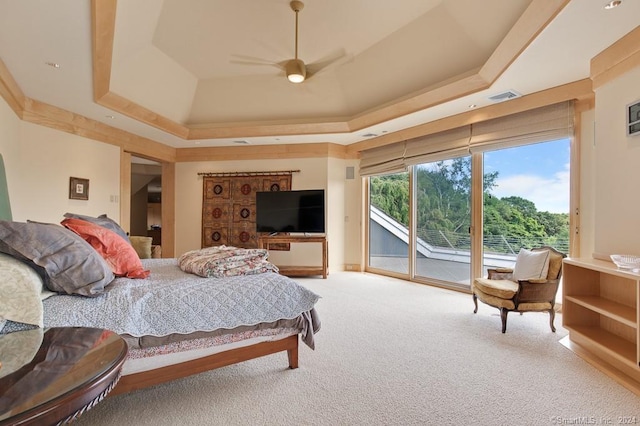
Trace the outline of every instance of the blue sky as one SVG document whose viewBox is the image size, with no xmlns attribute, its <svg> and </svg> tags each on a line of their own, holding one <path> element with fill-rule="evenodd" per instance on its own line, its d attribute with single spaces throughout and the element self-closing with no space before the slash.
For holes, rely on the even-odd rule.
<svg viewBox="0 0 640 426">
<path fill-rule="evenodd" d="M 536 144 L 484 153 L 484 163 L 485 173 L 499 171 L 497 186 L 490 192 L 495 196 L 501 198 L 509 196 L 517 196 L 533 201 L 539 211 L 546 211 L 554 213 L 569 213 L 569 181 L 570 143 L 568 139 Z"/>
</svg>

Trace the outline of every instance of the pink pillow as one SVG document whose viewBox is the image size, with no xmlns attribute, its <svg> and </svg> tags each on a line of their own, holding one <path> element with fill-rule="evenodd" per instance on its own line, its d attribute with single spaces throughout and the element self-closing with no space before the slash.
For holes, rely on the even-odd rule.
<svg viewBox="0 0 640 426">
<path fill-rule="evenodd" d="M 105 260 L 109 264 L 115 276 L 123 276 L 129 278 L 147 278 L 151 272 L 143 269 L 140 259 L 135 250 L 131 245 L 115 232 L 87 221 L 73 218 L 67 218 L 62 221 L 61 224 L 77 234 L 90 244 Z"/>
</svg>

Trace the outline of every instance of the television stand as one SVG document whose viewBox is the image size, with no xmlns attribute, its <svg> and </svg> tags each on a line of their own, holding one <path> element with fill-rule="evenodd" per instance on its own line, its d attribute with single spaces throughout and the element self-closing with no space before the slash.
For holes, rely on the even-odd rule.
<svg viewBox="0 0 640 426">
<path fill-rule="evenodd" d="M 328 245 L 326 235 L 318 236 L 305 236 L 277 235 L 263 235 L 258 237 L 258 248 L 267 249 L 268 251 L 269 244 L 288 243 L 322 243 L 322 266 L 282 266 L 278 265 L 281 274 L 289 277 L 300 276 L 305 276 L 322 275 L 325 280 L 328 274 Z"/>
</svg>

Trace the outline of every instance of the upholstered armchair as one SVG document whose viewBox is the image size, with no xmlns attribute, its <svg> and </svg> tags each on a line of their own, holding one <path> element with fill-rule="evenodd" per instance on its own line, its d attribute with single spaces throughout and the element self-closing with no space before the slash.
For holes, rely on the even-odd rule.
<svg viewBox="0 0 640 426">
<path fill-rule="evenodd" d="M 129 239 L 133 247 L 138 255 L 140 259 L 161 258 L 161 245 L 152 245 L 152 237 L 142 236 L 129 236 Z"/>
<path fill-rule="evenodd" d="M 522 249 L 518 255 L 514 269 L 488 269 L 488 278 L 478 278 L 474 280 L 472 287 L 474 306 L 475 304 L 474 314 L 478 309 L 478 299 L 486 304 L 499 309 L 502 322 L 502 333 L 506 333 L 507 316 L 509 312 L 548 312 L 550 316 L 550 325 L 552 332 L 556 331 L 554 326 L 555 310 L 555 300 L 562 271 L 562 260 L 566 255 L 549 246 L 545 246 L 528 250 Z"/>
</svg>

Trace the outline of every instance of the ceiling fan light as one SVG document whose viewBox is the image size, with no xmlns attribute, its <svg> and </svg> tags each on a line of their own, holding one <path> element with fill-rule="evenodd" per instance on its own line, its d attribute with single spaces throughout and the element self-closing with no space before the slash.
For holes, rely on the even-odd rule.
<svg viewBox="0 0 640 426">
<path fill-rule="evenodd" d="M 294 59 L 289 61 L 286 65 L 285 69 L 288 80 L 293 83 L 300 83 L 304 81 L 306 77 L 306 67 L 303 61 L 299 59 Z"/>
</svg>

